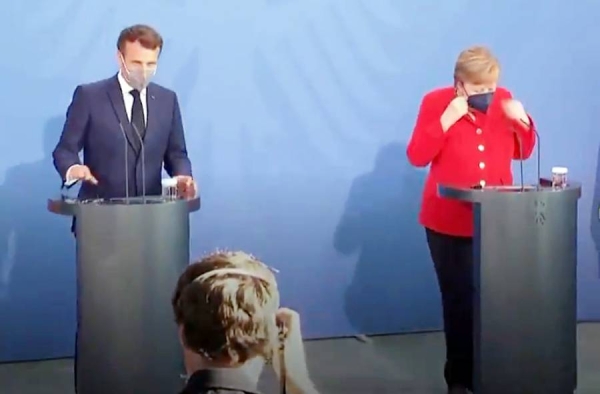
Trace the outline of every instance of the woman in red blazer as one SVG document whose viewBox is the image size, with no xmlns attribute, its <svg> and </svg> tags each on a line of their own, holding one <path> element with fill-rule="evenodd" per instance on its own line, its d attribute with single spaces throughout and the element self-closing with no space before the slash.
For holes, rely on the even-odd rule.
<svg viewBox="0 0 600 394">
<path fill-rule="evenodd" d="M 408 160 L 416 167 L 431 166 L 424 190 L 419 220 L 425 228 L 428 245 L 435 268 L 442 297 L 447 356 L 444 374 L 450 393 L 465 393 L 472 389 L 473 371 L 473 255 L 472 238 L 473 228 L 472 205 L 443 198 L 437 194 L 437 185 L 442 184 L 466 187 L 479 186 L 511 185 L 513 181 L 511 166 L 512 160 L 525 159 L 531 155 L 535 144 L 532 119 L 528 116 L 520 102 L 513 99 L 510 92 L 497 86 L 500 70 L 499 63 L 489 50 L 483 47 L 472 47 L 460 53 L 454 69 L 454 86 L 434 90 L 425 95 L 422 101 L 414 130 L 407 149 Z"/>
</svg>

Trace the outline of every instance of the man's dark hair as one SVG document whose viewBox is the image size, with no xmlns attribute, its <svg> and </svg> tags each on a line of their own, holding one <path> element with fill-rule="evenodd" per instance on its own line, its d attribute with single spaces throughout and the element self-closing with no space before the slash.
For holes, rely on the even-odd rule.
<svg viewBox="0 0 600 394">
<path fill-rule="evenodd" d="M 123 53 L 127 42 L 133 43 L 138 42 L 146 49 L 154 50 L 158 48 L 162 51 L 163 43 L 163 38 L 155 29 L 147 25 L 138 24 L 133 26 L 128 27 L 121 31 L 117 43 L 118 50 Z"/>
</svg>

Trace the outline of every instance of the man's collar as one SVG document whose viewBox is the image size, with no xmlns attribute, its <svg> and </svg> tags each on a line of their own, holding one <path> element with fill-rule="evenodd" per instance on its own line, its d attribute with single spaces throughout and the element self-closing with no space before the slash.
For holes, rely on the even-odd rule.
<svg viewBox="0 0 600 394">
<path fill-rule="evenodd" d="M 117 77 L 121 90 L 125 95 L 125 93 L 129 94 L 134 89 L 126 80 L 123 76 L 121 71 L 119 71 Z M 147 88 L 144 88 L 140 93 L 141 96 L 144 96 L 146 94 Z"/>
<path fill-rule="evenodd" d="M 242 368 L 213 368 L 200 370 L 191 375 L 182 394 L 202 392 L 211 389 L 225 389 L 233 391 L 239 391 L 247 393 L 259 394 L 258 388 L 252 379 L 247 375 L 247 371 Z"/>
</svg>

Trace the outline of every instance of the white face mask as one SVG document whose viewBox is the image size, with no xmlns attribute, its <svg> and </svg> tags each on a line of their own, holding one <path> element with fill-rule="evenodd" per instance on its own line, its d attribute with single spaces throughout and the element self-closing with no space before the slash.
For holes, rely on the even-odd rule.
<svg viewBox="0 0 600 394">
<path fill-rule="evenodd" d="M 128 83 L 136 90 L 140 91 L 147 87 L 156 73 L 156 68 L 148 69 L 134 69 L 130 70 L 127 66 L 122 55 L 120 55 L 125 74 L 124 76 Z"/>
</svg>

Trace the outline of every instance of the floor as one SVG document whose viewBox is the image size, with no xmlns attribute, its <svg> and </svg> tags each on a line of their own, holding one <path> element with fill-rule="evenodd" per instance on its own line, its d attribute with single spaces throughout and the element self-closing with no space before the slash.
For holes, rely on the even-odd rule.
<svg viewBox="0 0 600 394">
<path fill-rule="evenodd" d="M 352 338 L 310 341 L 306 343 L 306 350 L 313 379 L 322 394 L 367 394 L 371 393 L 384 394 L 445 394 L 444 383 L 441 375 L 443 355 L 443 336 L 439 333 L 425 333 L 376 337 L 370 338 L 370 343 L 364 343 Z M 54 360 L 41 362 L 0 365 L 0 394 L 66 394 L 73 393 L 72 385 L 73 381 L 71 360 Z M 579 325 L 579 381 L 578 394 L 600 394 L 600 324 L 587 323 Z M 277 394 L 277 385 L 272 372 L 265 372 L 260 383 L 265 394 Z"/>
</svg>

